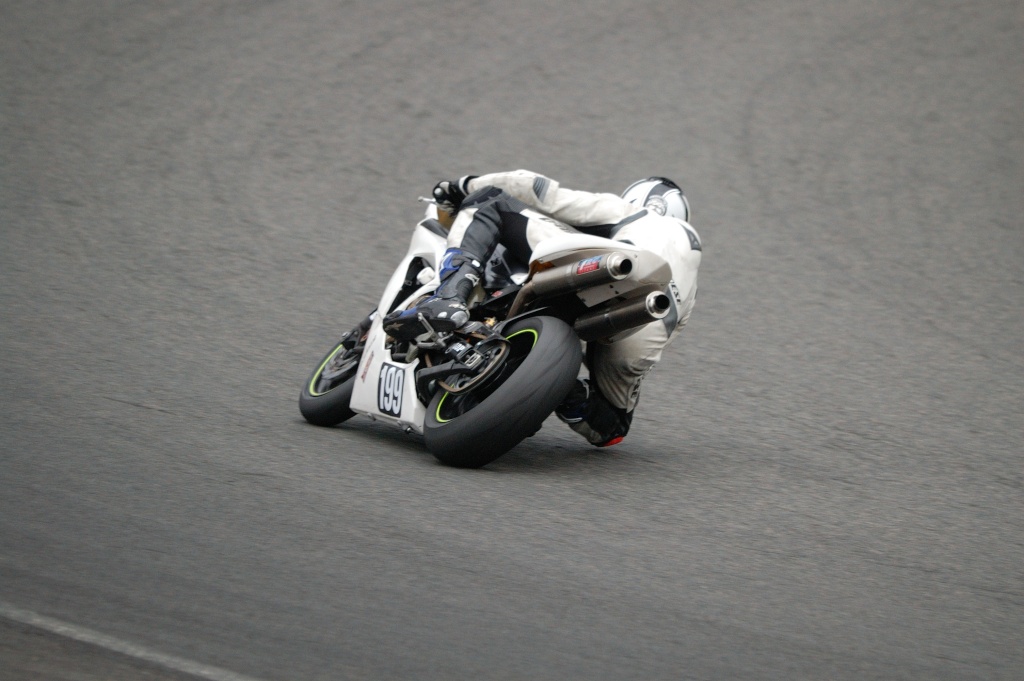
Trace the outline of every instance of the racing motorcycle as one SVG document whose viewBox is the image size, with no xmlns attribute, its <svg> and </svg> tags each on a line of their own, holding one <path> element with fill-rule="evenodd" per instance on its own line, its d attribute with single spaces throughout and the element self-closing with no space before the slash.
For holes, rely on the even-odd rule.
<svg viewBox="0 0 1024 681">
<path fill-rule="evenodd" d="M 394 423 L 406 432 L 421 434 L 428 450 L 440 461 L 451 466 L 474 468 L 490 463 L 536 432 L 572 389 L 583 364 L 583 343 L 614 341 L 669 313 L 672 303 L 668 294 L 671 271 L 665 259 L 627 243 L 571 231 L 538 244 L 529 263 L 518 262 L 499 244 L 469 300 L 470 321 L 453 333 L 437 333 L 427 324 L 428 331 L 410 342 L 388 337 L 381 324 L 391 311 L 413 308 L 440 285 L 438 274 L 453 217 L 425 198 L 425 217 L 415 226 L 408 250 L 385 288 L 376 311 L 337 342 L 313 370 L 300 393 L 299 408 L 308 423 L 332 427 L 358 414 Z"/>
</svg>

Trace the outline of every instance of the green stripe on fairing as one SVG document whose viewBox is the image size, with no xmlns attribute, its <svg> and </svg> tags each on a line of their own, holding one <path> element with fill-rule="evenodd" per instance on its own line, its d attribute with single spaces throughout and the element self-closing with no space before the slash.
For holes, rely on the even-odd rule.
<svg viewBox="0 0 1024 681">
<path fill-rule="evenodd" d="M 320 393 L 316 392 L 314 387 L 321 376 L 324 368 L 337 354 L 338 350 L 342 348 L 343 344 L 339 344 L 327 357 L 312 377 L 308 390 L 311 396 L 318 397 L 327 393 Z"/>
<path fill-rule="evenodd" d="M 450 393 L 446 392 L 440 400 L 435 414 L 435 418 L 438 423 L 446 423 L 451 420 L 440 418 L 440 411 L 445 400 Z M 539 335 L 535 329 L 524 329 L 507 337 L 509 340 L 523 333 L 531 333 L 534 337 L 532 346 L 536 344 Z"/>
</svg>

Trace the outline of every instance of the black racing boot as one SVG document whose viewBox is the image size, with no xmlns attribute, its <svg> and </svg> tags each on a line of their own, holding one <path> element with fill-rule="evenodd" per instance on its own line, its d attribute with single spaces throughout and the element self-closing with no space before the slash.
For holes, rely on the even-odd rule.
<svg viewBox="0 0 1024 681">
<path fill-rule="evenodd" d="M 573 430 L 580 434 L 592 444 L 599 447 L 611 446 L 620 443 L 628 432 L 632 419 L 633 413 L 615 407 L 586 379 L 577 379 L 577 383 L 556 410 L 556 415 Z"/>
<path fill-rule="evenodd" d="M 441 284 L 434 295 L 413 308 L 389 314 L 384 321 L 384 328 L 387 333 L 398 340 L 411 340 L 429 331 L 423 320 L 436 332 L 452 332 L 469 322 L 467 300 L 481 277 L 482 263 L 470 254 L 454 248 L 448 250 L 442 262 L 441 275 Z"/>
</svg>

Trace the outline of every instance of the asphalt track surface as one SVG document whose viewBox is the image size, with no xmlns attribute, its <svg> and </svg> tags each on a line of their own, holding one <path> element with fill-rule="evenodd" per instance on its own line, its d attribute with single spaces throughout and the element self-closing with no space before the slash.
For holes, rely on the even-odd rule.
<svg viewBox="0 0 1024 681">
<path fill-rule="evenodd" d="M 1024 677 L 1024 167 L 1024 12 L 1016 0 L 811 1 L 399 2 L 60 2 L 9 0 L 0 14 L 0 679 L 256 678 L 261 679 L 1019 679 Z M 633 432 L 619 447 L 597 451 L 552 418 L 538 434 L 482 471 L 451 470 L 436 463 L 417 438 L 361 417 L 333 430 L 307 426 L 296 409 L 300 384 L 334 338 L 373 307 L 435 180 L 519 166 L 543 172 L 571 187 L 615 191 L 648 174 L 670 175 L 686 187 L 705 247 L 698 304 L 689 326 L 645 384 Z"/>
</svg>

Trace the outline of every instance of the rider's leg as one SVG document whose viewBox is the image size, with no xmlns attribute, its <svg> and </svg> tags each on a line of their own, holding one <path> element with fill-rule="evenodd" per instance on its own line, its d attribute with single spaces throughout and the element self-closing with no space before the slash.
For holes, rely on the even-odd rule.
<svg viewBox="0 0 1024 681">
<path fill-rule="evenodd" d="M 556 411 L 556 415 L 595 446 L 610 446 L 622 441 L 628 432 L 639 397 L 641 383 L 647 374 L 660 359 L 663 348 L 669 343 L 670 336 L 664 322 L 658 321 L 645 326 L 631 336 L 610 344 L 592 343 L 588 349 L 588 364 L 591 376 L 590 380 L 581 379 Z"/>
<path fill-rule="evenodd" d="M 467 301 L 480 278 L 484 262 L 470 252 L 457 248 L 449 248 L 444 257 L 439 274 L 441 283 L 434 295 L 412 308 L 391 313 L 384 319 L 384 330 L 398 340 L 411 340 L 428 331 L 425 322 L 437 332 L 449 332 L 459 328 L 469 321 Z"/>
<path fill-rule="evenodd" d="M 563 402 L 556 410 L 556 415 L 572 429 L 596 446 L 611 446 L 621 441 L 628 432 L 632 419 L 632 413 L 620 408 L 614 407 L 600 392 L 593 381 L 586 379 L 578 379 L 577 383 Z"/>
<path fill-rule="evenodd" d="M 495 188 L 487 188 L 466 197 L 449 234 L 448 247 L 440 272 L 441 284 L 435 295 L 411 309 L 392 313 L 385 320 L 384 328 L 388 334 L 401 340 L 410 340 L 428 331 L 420 316 L 436 331 L 448 332 L 459 328 L 469 320 L 467 301 L 482 274 L 483 267 L 500 242 L 516 257 L 525 262 L 529 261 L 533 246 L 540 240 L 566 228 L 527 208 L 524 203 Z"/>
</svg>

